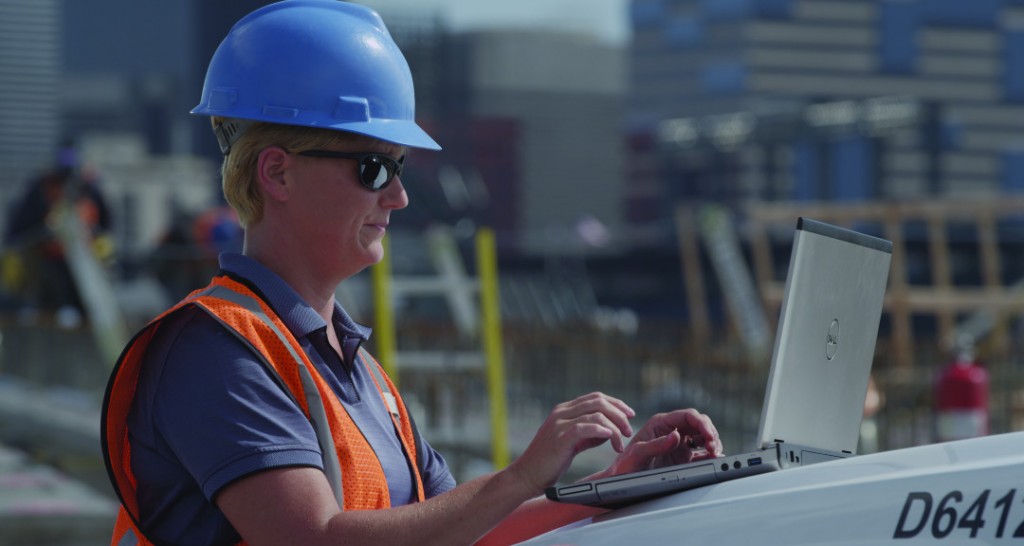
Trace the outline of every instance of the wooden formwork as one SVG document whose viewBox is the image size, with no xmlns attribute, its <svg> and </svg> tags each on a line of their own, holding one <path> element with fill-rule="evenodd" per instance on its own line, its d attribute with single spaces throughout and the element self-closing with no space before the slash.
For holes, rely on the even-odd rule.
<svg viewBox="0 0 1024 546">
<path fill-rule="evenodd" d="M 953 347 L 958 318 L 981 312 L 990 313 L 995 320 L 984 345 L 993 355 L 1005 355 L 1009 348 L 1008 318 L 1024 313 L 1024 295 L 1018 286 L 1002 281 L 998 221 L 1024 216 L 1024 198 L 1014 197 L 985 200 L 950 200 L 907 202 L 870 202 L 855 204 L 842 204 L 810 202 L 753 204 L 742 209 L 742 232 L 749 243 L 752 272 L 768 317 L 776 318 L 783 293 L 784 280 L 777 277 L 773 254 L 772 233 L 790 237 L 797 218 L 801 216 L 852 228 L 868 224 L 881 225 L 881 236 L 893 242 L 893 257 L 884 310 L 889 316 L 891 327 L 889 343 L 892 360 L 899 368 L 912 366 L 915 340 L 910 321 L 915 314 L 935 316 L 940 345 L 948 350 Z M 953 282 L 948 226 L 954 223 L 972 225 L 975 231 L 981 284 L 977 286 L 956 286 Z M 693 209 L 683 208 L 676 214 L 687 296 L 699 295 L 704 285 L 697 250 L 699 243 L 693 224 Z M 926 226 L 928 259 L 931 281 L 929 286 L 909 283 L 905 233 L 909 223 L 922 223 Z M 708 332 L 710 327 L 705 304 L 690 297 L 690 314 L 696 332 Z"/>
</svg>

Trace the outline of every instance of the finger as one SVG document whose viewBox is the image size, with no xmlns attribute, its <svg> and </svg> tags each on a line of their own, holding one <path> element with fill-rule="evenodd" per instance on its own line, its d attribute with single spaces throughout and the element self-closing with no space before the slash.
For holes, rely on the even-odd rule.
<svg viewBox="0 0 1024 546">
<path fill-rule="evenodd" d="M 723 456 L 720 454 L 713 454 L 710 452 L 703 450 L 699 450 L 691 453 L 690 459 L 692 462 L 711 459 Z"/>
<path fill-rule="evenodd" d="M 632 418 L 636 416 L 636 413 L 627 403 L 620 399 L 607 395 L 603 395 L 606 399 L 624 413 L 628 418 Z"/>
<path fill-rule="evenodd" d="M 633 433 L 629 420 L 636 416 L 635 411 L 627 404 L 622 400 L 602 393 L 593 393 L 594 399 L 599 405 L 607 407 L 610 411 L 603 412 L 614 420 L 623 434 L 630 437 Z"/>
<path fill-rule="evenodd" d="M 655 460 L 667 456 L 680 447 L 681 437 L 678 432 L 674 431 L 670 434 L 647 440 L 636 439 L 630 443 L 625 452 L 619 457 L 610 469 L 612 475 L 650 469 Z"/>
<path fill-rule="evenodd" d="M 711 419 L 705 414 L 701 414 L 701 417 L 705 424 L 707 432 L 702 433 L 702 437 L 705 434 L 710 434 L 710 437 L 704 436 L 705 441 L 704 446 L 708 453 L 714 456 L 720 456 L 724 455 L 724 448 L 718 432 Z"/>
<path fill-rule="evenodd" d="M 693 409 L 679 410 L 668 414 L 668 418 L 669 422 L 679 428 L 702 436 L 706 438 L 715 438 L 719 435 L 716 428 L 708 416 Z"/>
<path fill-rule="evenodd" d="M 648 441 L 635 442 L 635 455 L 639 458 L 649 461 L 649 460 L 669 453 L 681 447 L 682 437 L 678 431 L 672 431 L 671 433 Z"/>
<path fill-rule="evenodd" d="M 705 452 L 709 454 L 713 457 L 718 456 L 722 456 L 724 452 L 721 440 L 719 437 L 706 437 L 702 435 L 695 435 L 690 437 L 691 441 L 689 445 L 690 449 L 695 452 Z"/>
<path fill-rule="evenodd" d="M 633 435 L 633 430 L 628 420 L 636 414 L 630 407 L 620 400 L 600 393 L 591 393 L 557 406 L 553 413 L 557 413 L 559 418 L 570 419 L 587 414 L 600 414 L 606 417 L 622 435 L 629 437 Z"/>
<path fill-rule="evenodd" d="M 585 404 L 591 404 L 596 403 L 613 407 L 618 411 L 623 413 L 628 418 L 633 418 L 636 414 L 634 410 L 626 403 L 620 399 L 608 395 L 600 392 L 594 392 L 577 398 L 574 402 Z"/>
<path fill-rule="evenodd" d="M 723 454 L 723 448 L 717 430 L 709 417 L 693 409 L 684 409 L 655 415 L 648 422 L 638 436 L 644 439 L 666 435 L 676 429 L 685 437 L 695 439 L 696 443 L 692 446 L 688 446 L 684 457 L 689 458 L 690 450 L 700 445 L 709 452 L 719 456 Z"/>
<path fill-rule="evenodd" d="M 622 453 L 625 449 L 625 442 L 622 435 L 628 436 L 631 431 L 626 432 L 622 432 L 620 426 L 615 423 L 608 415 L 601 413 L 592 413 L 585 416 L 588 422 L 606 429 L 608 433 L 607 437 L 616 453 Z"/>
<path fill-rule="evenodd" d="M 663 415 L 662 426 L 674 427 L 685 435 L 702 438 L 705 449 L 712 453 L 722 453 L 722 447 L 717 429 L 709 417 L 692 409 L 674 411 Z"/>
<path fill-rule="evenodd" d="M 701 435 L 687 435 L 684 439 L 683 443 L 688 447 L 691 452 L 709 453 L 713 456 L 718 456 L 722 455 L 721 443 L 720 439 L 708 439 Z"/>
<path fill-rule="evenodd" d="M 609 440 L 616 452 L 621 452 L 623 442 L 620 436 L 608 422 L 593 414 L 576 419 L 569 424 L 568 433 L 571 437 L 567 439 L 573 446 L 573 456 L 583 451 L 600 445 Z"/>
</svg>

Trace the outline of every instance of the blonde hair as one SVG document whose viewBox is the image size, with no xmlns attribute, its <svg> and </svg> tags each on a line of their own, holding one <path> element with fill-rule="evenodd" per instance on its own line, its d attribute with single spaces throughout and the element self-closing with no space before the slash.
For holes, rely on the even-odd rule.
<svg viewBox="0 0 1024 546">
<path fill-rule="evenodd" d="M 223 194 L 229 205 L 237 212 L 241 225 L 245 227 L 259 221 L 263 214 L 263 199 L 256 180 L 256 173 L 260 151 L 270 146 L 279 146 L 290 152 L 327 148 L 343 143 L 369 138 L 358 134 L 326 129 L 258 122 L 253 122 L 231 147 L 229 154 L 224 157 L 221 169 Z M 215 129 L 228 118 L 216 116 L 211 118 L 211 123 Z"/>
</svg>

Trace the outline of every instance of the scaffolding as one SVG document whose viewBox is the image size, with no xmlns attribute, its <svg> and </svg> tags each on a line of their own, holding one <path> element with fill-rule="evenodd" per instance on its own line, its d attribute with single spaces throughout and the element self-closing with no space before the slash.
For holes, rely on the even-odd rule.
<svg viewBox="0 0 1024 546">
<path fill-rule="evenodd" d="M 390 245 L 385 241 L 384 257 L 372 270 L 373 298 L 378 358 L 394 381 L 399 382 L 403 370 L 414 370 L 442 373 L 453 370 L 481 370 L 485 372 L 490 416 L 490 450 L 494 469 L 504 468 L 509 462 L 506 385 L 500 310 L 495 237 L 492 230 L 483 227 L 475 233 L 476 278 L 467 273 L 452 232 L 449 228 L 437 227 L 427 231 L 425 235 L 435 271 L 433 275 L 399 276 L 393 275 L 390 257 Z M 479 342 L 478 350 L 467 352 L 432 350 L 402 351 L 398 349 L 394 303 L 398 297 L 433 296 L 442 295 L 460 333 Z"/>
<path fill-rule="evenodd" d="M 889 320 L 889 336 L 894 363 L 903 370 L 912 367 L 915 353 L 915 334 L 912 319 L 916 316 L 933 316 L 936 325 L 935 344 L 939 351 L 951 351 L 963 336 L 968 335 L 992 355 L 1006 355 L 1011 347 L 1010 321 L 1024 312 L 1024 280 L 1008 278 L 1012 273 L 1000 248 L 1023 242 L 1010 239 L 1008 234 L 1024 232 L 1024 198 L 1008 197 L 999 199 L 898 202 L 867 202 L 842 204 L 814 202 L 756 204 L 746 207 L 742 214 L 744 225 L 740 231 L 749 246 L 750 266 L 767 318 L 777 317 L 784 290 L 784 272 L 777 267 L 776 242 L 790 243 L 797 218 L 803 216 L 859 230 L 868 230 L 893 242 L 893 258 L 883 311 Z M 705 283 L 700 265 L 699 234 L 694 226 L 695 211 L 684 208 L 676 213 L 691 318 L 695 332 L 707 333 L 711 327 L 703 291 Z M 950 236 L 955 227 L 963 233 L 977 253 L 978 283 L 970 284 L 954 282 L 952 242 Z M 920 231 L 926 257 L 915 262 L 908 254 L 908 232 Z M 928 273 L 926 282 L 912 282 L 910 266 L 918 262 Z"/>
</svg>

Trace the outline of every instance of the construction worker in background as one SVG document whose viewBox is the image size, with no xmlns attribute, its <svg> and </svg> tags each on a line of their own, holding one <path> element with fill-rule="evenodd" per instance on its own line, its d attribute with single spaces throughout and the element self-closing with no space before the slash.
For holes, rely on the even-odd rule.
<svg viewBox="0 0 1024 546">
<path fill-rule="evenodd" d="M 113 254 L 110 211 L 100 187 L 98 174 L 80 161 L 78 151 L 71 140 L 65 140 L 60 147 L 53 165 L 31 180 L 23 195 L 15 202 L 9 212 L 5 234 L 4 283 L 9 291 L 20 295 L 25 306 L 48 312 L 56 312 L 65 317 L 71 317 L 70 322 L 77 325 L 84 312 L 81 296 L 68 263 L 63 241 L 59 235 L 65 214 L 76 214 L 96 258 L 101 262 L 109 261 Z"/>
<path fill-rule="evenodd" d="M 457 486 L 443 457 L 419 434 L 397 390 L 362 345 L 371 331 L 353 322 L 333 297 L 338 283 L 382 259 L 382 240 L 394 212 L 409 204 L 400 176 L 407 148 L 440 149 L 414 121 L 414 97 L 409 67 L 376 12 L 336 0 L 288 0 L 262 7 L 236 23 L 212 57 L 197 114 L 211 117 L 223 154 L 224 194 L 245 228 L 243 254 L 221 254 L 221 274 L 138 333 L 115 366 L 104 402 L 103 447 L 110 477 L 122 504 L 112 544 L 436 544 L 511 543 L 600 511 L 588 507 L 554 504 L 538 496 L 559 478 L 579 452 L 609 442 L 620 455 L 600 476 L 721 455 L 721 442 L 709 418 L 690 408 L 657 415 L 634 434 L 629 421 L 635 414 L 624 402 L 597 392 L 555 406 L 527 448 L 508 467 Z M 705 447 L 692 447 L 699 436 Z"/>
<path fill-rule="evenodd" d="M 240 252 L 242 244 L 242 231 L 236 212 L 225 204 L 218 203 L 195 215 L 176 209 L 167 230 L 160 238 L 155 248 L 148 258 L 147 265 L 156 275 L 170 301 L 178 300 L 197 288 L 204 286 L 219 269 L 218 256 L 223 252 Z"/>
</svg>

